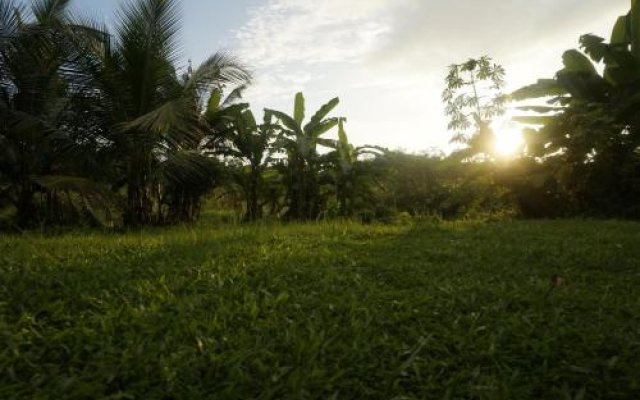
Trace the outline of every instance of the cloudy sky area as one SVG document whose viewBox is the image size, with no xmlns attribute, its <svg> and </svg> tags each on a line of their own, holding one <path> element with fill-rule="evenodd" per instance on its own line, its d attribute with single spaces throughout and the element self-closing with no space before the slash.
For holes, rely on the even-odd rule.
<svg viewBox="0 0 640 400">
<path fill-rule="evenodd" d="M 508 89 L 514 89 L 543 77 L 550 77 L 560 68 L 562 51 L 576 46 L 580 34 L 593 33 L 608 37 L 615 18 L 630 9 L 628 0 L 183 0 L 185 58 L 192 57 L 196 63 L 218 48 L 230 49 L 255 71 L 255 84 L 245 95 L 257 112 L 266 107 L 291 112 L 295 91 L 305 91 L 309 113 L 334 96 L 342 98 L 336 114 L 348 118 L 348 131 L 353 142 L 375 144 L 418 152 L 435 147 L 447 148 L 451 134 L 446 131 L 446 123 L 440 98 L 447 66 L 480 55 L 489 55 L 507 68 Z M 106 0 L 76 0 L 77 6 L 83 11 L 100 16 L 111 15 L 118 2 Z"/>
</svg>

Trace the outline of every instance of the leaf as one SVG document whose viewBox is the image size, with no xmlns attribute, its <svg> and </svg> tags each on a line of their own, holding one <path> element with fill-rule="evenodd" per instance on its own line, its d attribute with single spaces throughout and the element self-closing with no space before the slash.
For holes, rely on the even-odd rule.
<svg viewBox="0 0 640 400">
<path fill-rule="evenodd" d="M 513 121 L 523 124 L 532 125 L 546 125 L 553 121 L 555 117 L 553 116 L 517 116 L 513 117 Z"/>
<path fill-rule="evenodd" d="M 242 117 L 246 124 L 249 130 L 254 131 L 256 130 L 257 126 L 257 124 L 254 116 L 251 110 L 247 110 L 243 112 Z"/>
<path fill-rule="evenodd" d="M 215 161 L 207 157 L 196 151 L 179 151 L 169 154 L 166 158 L 154 172 L 158 178 L 175 185 L 188 187 L 207 186 L 215 178 L 216 172 L 216 166 Z"/>
<path fill-rule="evenodd" d="M 272 115 L 279 120 L 285 127 L 299 136 L 303 136 L 303 133 L 299 124 L 296 123 L 295 119 L 286 114 L 282 112 L 268 109 L 265 109 L 265 113 Z"/>
<path fill-rule="evenodd" d="M 207 109 L 207 113 L 211 113 L 216 111 L 220 105 L 221 103 L 222 98 L 222 94 L 221 90 L 218 89 L 214 89 L 211 94 L 208 104 Z"/>
<path fill-rule="evenodd" d="M 631 37 L 631 50 L 633 55 L 638 59 L 640 59 L 640 0 L 632 0 L 632 5 L 627 24 L 631 25 L 629 30 Z"/>
<path fill-rule="evenodd" d="M 339 140 L 341 145 L 349 145 L 348 137 L 344 128 L 344 119 L 340 119 L 339 122 L 338 127 L 339 125 L 338 134 Z"/>
<path fill-rule="evenodd" d="M 313 126 L 311 130 L 306 132 L 309 137 L 318 138 L 322 135 L 335 127 L 339 122 L 339 118 L 334 118 L 323 121 L 315 126 Z"/>
<path fill-rule="evenodd" d="M 278 305 L 282 304 L 288 301 L 290 297 L 290 296 L 288 292 L 282 292 L 276 297 L 275 302 L 275 304 Z"/>
<path fill-rule="evenodd" d="M 38 0 L 33 2 L 32 12 L 40 24 L 51 24 L 63 21 L 66 16 L 70 0 Z"/>
<path fill-rule="evenodd" d="M 333 139 L 327 139 L 319 138 L 321 139 L 317 139 L 317 143 L 322 146 L 333 149 L 338 149 L 339 146 L 337 141 Z"/>
<path fill-rule="evenodd" d="M 52 175 L 48 176 L 36 176 L 32 177 L 33 181 L 42 187 L 49 190 L 67 190 L 76 192 L 82 194 L 98 194 L 106 196 L 109 196 L 110 193 L 107 189 L 91 180 L 79 177 L 71 176 L 65 176 Z"/>
<path fill-rule="evenodd" d="M 557 81 L 553 79 L 540 79 L 537 83 L 520 88 L 511 94 L 512 98 L 517 101 L 536 98 L 556 96 L 561 96 L 567 94 L 567 91 L 559 85 Z"/>
<path fill-rule="evenodd" d="M 559 112 L 565 109 L 562 107 L 539 106 L 532 106 L 520 106 L 515 108 L 521 111 L 529 111 L 539 113 L 544 113 Z"/>
<path fill-rule="evenodd" d="M 627 26 L 628 16 L 622 16 L 618 18 L 618 19 L 613 29 L 610 42 L 612 46 L 622 45 L 626 45 L 630 43 L 630 39 L 628 33 Z"/>
<path fill-rule="evenodd" d="M 350 164 L 355 162 L 356 155 L 354 154 L 353 147 L 349 142 L 346 132 L 344 128 L 344 119 L 340 118 L 338 126 L 339 147 L 338 151 L 341 160 L 346 162 Z"/>
<path fill-rule="evenodd" d="M 589 74 L 590 75 L 598 75 L 595 67 L 588 57 L 576 50 L 567 50 L 563 55 L 563 63 L 565 67 L 565 70 L 572 72 Z"/>
<path fill-rule="evenodd" d="M 239 85 L 231 93 L 225 102 L 232 103 L 241 97 L 242 92 L 251 81 L 252 77 L 250 72 L 231 56 L 223 52 L 219 52 L 212 55 L 203 62 L 192 74 L 185 86 L 185 90 L 193 92 L 203 88 L 208 88 L 212 85 Z"/>
<path fill-rule="evenodd" d="M 123 132 L 139 134 L 147 134 L 151 133 L 160 135 L 166 140 L 177 143 L 184 139 L 197 141 L 199 129 L 197 125 L 197 120 L 190 106 L 188 99 L 179 98 L 164 103 L 159 107 L 139 117 L 134 120 L 121 125 Z"/>
<path fill-rule="evenodd" d="M 17 2 L 14 0 L 4 0 L 0 2 L 0 43 L 12 37 L 20 27 L 20 15 L 24 12 L 24 8 L 22 4 Z"/>
<path fill-rule="evenodd" d="M 305 116 L 305 99 L 303 95 L 304 94 L 300 92 L 298 93 L 297 93 L 295 98 L 294 113 L 294 120 L 295 120 L 297 124 L 301 126 Z"/>
<path fill-rule="evenodd" d="M 595 35 L 588 34 L 580 37 L 580 43 L 581 47 L 589 57 L 596 62 L 601 62 L 610 52 L 609 46 L 604 43 L 604 39 L 600 37 Z"/>
<path fill-rule="evenodd" d="M 222 103 L 223 108 L 224 107 L 229 107 L 233 105 L 237 104 L 237 102 L 241 100 L 244 92 L 247 89 L 248 85 L 244 84 L 238 87 L 234 88 L 231 92 L 224 100 Z"/>
<path fill-rule="evenodd" d="M 340 102 L 339 98 L 334 98 L 320 108 L 316 113 L 311 119 L 309 123 L 304 127 L 304 131 L 307 132 L 314 129 L 314 126 L 319 124 Z"/>
<path fill-rule="evenodd" d="M 95 221 L 106 226 L 112 222 L 110 215 L 110 209 L 120 209 L 120 203 L 117 195 L 108 190 L 107 188 L 91 180 L 80 177 L 72 176 L 51 176 L 31 176 L 32 181 L 47 191 L 52 191 L 57 190 L 71 192 L 75 193 L 80 196 L 85 210 L 90 213 Z M 103 216 L 96 213 L 94 209 L 101 209 L 105 211 Z"/>
</svg>

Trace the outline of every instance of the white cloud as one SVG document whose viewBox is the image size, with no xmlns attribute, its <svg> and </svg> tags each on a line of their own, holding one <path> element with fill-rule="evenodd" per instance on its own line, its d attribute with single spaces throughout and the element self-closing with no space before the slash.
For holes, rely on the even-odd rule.
<svg viewBox="0 0 640 400">
<path fill-rule="evenodd" d="M 339 94 L 343 102 L 338 113 L 349 117 L 349 131 L 354 141 L 418 150 L 434 146 L 446 147 L 449 138 L 440 100 L 443 76 L 448 64 L 487 53 L 507 67 L 511 86 L 519 86 L 540 77 L 552 75 L 558 68 L 562 51 L 576 45 L 579 34 L 593 32 L 605 35 L 617 16 L 629 8 L 629 0 L 330 0 L 265 0 L 264 4 L 250 11 L 250 19 L 235 35 L 239 55 L 256 70 L 257 84 L 246 94 L 257 109 L 267 106 L 290 111 L 295 91 L 304 90 L 309 103 L 308 110 Z"/>
<path fill-rule="evenodd" d="M 381 1 L 366 2 L 359 0 L 341 8 L 338 1 L 317 2 L 306 0 L 273 0 L 262 6 L 252 10 L 249 22 L 237 32 L 236 37 L 241 45 L 240 55 L 251 64 L 260 67 L 287 64 L 311 64 L 327 62 L 351 62 L 374 50 L 378 37 L 388 32 L 384 24 L 369 18 L 379 7 L 371 6 Z"/>
</svg>

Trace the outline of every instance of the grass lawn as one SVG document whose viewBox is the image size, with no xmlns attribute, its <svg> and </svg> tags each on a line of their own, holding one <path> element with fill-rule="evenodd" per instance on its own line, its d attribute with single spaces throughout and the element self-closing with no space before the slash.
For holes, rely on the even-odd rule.
<svg viewBox="0 0 640 400">
<path fill-rule="evenodd" d="M 553 222 L 446 223 L 409 226 L 368 226 L 346 223 L 279 226 L 204 225 L 194 228 L 172 228 L 125 234 L 78 232 L 47 238 L 36 235 L 0 237 L 0 398 L 7 399 L 522 399 L 640 399 L 640 223 L 559 221 Z M 552 285 L 552 275 L 562 277 Z"/>
</svg>

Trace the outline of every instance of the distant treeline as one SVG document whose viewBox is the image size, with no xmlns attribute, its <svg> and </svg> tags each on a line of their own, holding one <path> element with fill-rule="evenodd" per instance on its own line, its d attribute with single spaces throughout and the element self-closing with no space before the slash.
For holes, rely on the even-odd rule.
<svg viewBox="0 0 640 400">
<path fill-rule="evenodd" d="M 563 57 L 564 67 L 553 79 L 543 79 L 508 96 L 502 93 L 505 71 L 486 57 L 451 66 L 443 98 L 459 150 L 450 156 L 405 154 L 373 146 L 354 147 L 348 140 L 345 118 L 329 116 L 340 102 L 334 98 L 314 113 L 307 113 L 303 94 L 296 94 L 292 114 L 267 109 L 259 122 L 241 96 L 252 75 L 240 62 L 224 52 L 213 55 L 196 68 L 178 66 L 176 37 L 180 27 L 177 0 L 138 0 L 124 5 L 113 30 L 71 14 L 68 1 L 36 0 L 28 10 L 14 0 L 0 2 L 0 226 L 26 228 L 37 226 L 82 224 L 116 226 L 135 226 L 196 221 L 206 198 L 221 197 L 250 221 L 266 217 L 290 220 L 313 220 L 337 217 L 358 218 L 367 221 L 392 219 L 402 214 L 460 218 L 488 215 L 540 218 L 583 216 L 639 218 L 640 210 L 640 2 L 633 0 L 631 12 L 617 21 L 610 41 L 588 34 L 579 40 L 583 51 L 569 50 Z M 523 150 L 508 161 L 494 155 L 495 136 L 490 123 L 514 100 L 524 115 L 515 119 L 527 125 Z M 605 65 L 601 74 L 594 63 Z"/>
</svg>

